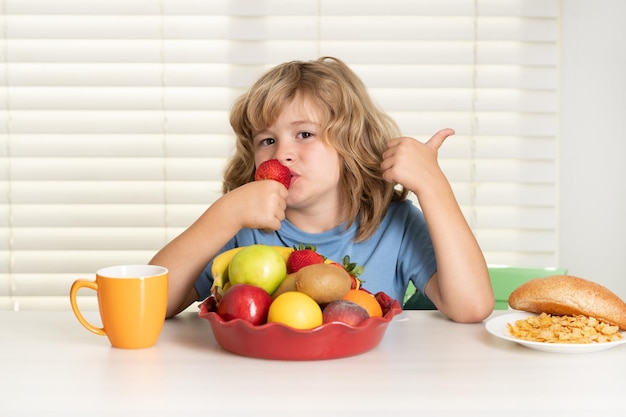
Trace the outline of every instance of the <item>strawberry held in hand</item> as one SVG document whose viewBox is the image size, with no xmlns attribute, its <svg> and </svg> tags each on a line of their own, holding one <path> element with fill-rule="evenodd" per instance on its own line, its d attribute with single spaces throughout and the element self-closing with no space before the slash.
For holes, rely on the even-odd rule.
<svg viewBox="0 0 626 417">
<path fill-rule="evenodd" d="M 255 176 L 255 180 L 262 180 L 269 179 L 277 181 L 283 184 L 287 188 L 289 188 L 291 180 L 291 176 L 289 168 L 288 168 L 283 165 L 276 159 L 272 159 L 264 162 L 260 164 L 256 171 Z"/>
</svg>

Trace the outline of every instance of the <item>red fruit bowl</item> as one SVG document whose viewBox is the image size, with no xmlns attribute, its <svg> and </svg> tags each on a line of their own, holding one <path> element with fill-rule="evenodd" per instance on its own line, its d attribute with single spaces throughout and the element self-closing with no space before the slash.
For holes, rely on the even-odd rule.
<svg viewBox="0 0 626 417">
<path fill-rule="evenodd" d="M 333 359 L 357 355 L 371 350 L 380 343 L 389 323 L 395 315 L 399 314 L 402 310 L 398 302 L 383 293 L 377 293 L 377 299 L 383 309 L 384 317 L 371 317 L 357 327 L 337 322 L 324 324 L 310 330 L 298 330 L 280 323 L 267 323 L 256 327 L 241 318 L 225 322 L 215 311 L 215 301 L 210 297 L 200 304 L 199 316 L 209 321 L 216 341 L 224 349 L 239 355 L 264 359 L 283 360 L 318 360 Z"/>
</svg>

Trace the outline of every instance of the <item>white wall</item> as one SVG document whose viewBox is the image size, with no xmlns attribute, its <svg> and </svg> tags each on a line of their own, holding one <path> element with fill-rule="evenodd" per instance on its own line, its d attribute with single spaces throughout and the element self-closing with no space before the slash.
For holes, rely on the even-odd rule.
<svg viewBox="0 0 626 417">
<path fill-rule="evenodd" d="M 604 285 L 626 300 L 626 0 L 562 0 L 562 71 L 560 147 L 560 265 L 568 267 L 571 274 L 596 281 Z"/>
</svg>

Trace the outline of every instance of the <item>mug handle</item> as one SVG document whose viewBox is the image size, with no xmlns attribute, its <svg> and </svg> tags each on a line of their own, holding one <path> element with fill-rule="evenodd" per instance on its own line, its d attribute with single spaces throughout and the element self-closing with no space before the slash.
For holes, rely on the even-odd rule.
<svg viewBox="0 0 626 417">
<path fill-rule="evenodd" d="M 106 334 L 104 328 L 100 328 L 93 325 L 88 322 L 80 311 L 76 299 L 77 294 L 79 289 L 84 287 L 89 288 L 97 292 L 98 290 L 98 286 L 97 282 L 85 279 L 78 279 L 72 284 L 70 292 L 70 300 L 72 309 L 75 315 L 79 321 L 85 328 L 94 333 L 98 335 L 105 336 Z"/>
</svg>

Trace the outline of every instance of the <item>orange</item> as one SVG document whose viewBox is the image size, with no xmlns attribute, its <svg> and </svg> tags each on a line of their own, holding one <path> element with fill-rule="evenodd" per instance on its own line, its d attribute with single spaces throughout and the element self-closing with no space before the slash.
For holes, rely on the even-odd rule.
<svg viewBox="0 0 626 417">
<path fill-rule="evenodd" d="M 382 309 L 380 305 L 374 296 L 370 293 L 366 291 L 358 289 L 351 289 L 343 298 L 344 300 L 348 300 L 353 302 L 365 308 L 371 317 L 382 317 Z"/>
<path fill-rule="evenodd" d="M 273 322 L 282 323 L 291 327 L 302 330 L 311 329 L 320 326 L 323 321 L 322 311 L 320 305 L 312 298 L 304 293 L 296 291 L 287 291 L 276 297 L 270 306 L 268 314 L 268 323 Z"/>
</svg>

